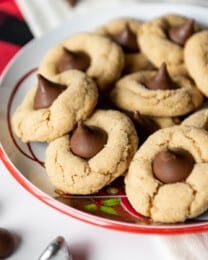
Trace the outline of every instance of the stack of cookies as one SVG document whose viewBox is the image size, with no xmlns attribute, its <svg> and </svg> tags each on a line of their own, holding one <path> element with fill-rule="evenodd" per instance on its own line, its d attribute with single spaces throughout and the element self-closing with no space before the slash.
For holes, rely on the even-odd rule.
<svg viewBox="0 0 208 260">
<path fill-rule="evenodd" d="M 27 94 L 13 115 L 12 122 L 14 132 L 24 142 L 47 142 L 45 165 L 48 176 L 55 188 L 65 194 L 92 194 L 97 192 L 120 176 L 124 174 L 126 194 L 134 209 L 155 222 L 166 223 L 177 223 L 198 216 L 207 210 L 208 206 L 208 131 L 208 110 L 203 102 L 208 95 L 208 30 L 192 19 L 178 15 L 168 14 L 143 23 L 133 18 L 121 18 L 113 20 L 92 32 L 84 32 L 73 35 L 48 51 L 40 64 L 37 75 L 37 83 Z"/>
</svg>

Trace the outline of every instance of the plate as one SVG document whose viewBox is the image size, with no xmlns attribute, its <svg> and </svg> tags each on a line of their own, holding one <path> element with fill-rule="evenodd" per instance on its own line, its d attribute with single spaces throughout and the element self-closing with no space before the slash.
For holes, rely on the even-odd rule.
<svg viewBox="0 0 208 260">
<path fill-rule="evenodd" d="M 15 179 L 28 191 L 43 202 L 57 210 L 69 216 L 95 225 L 117 230 L 135 233 L 156 234 L 170 234 L 191 233 L 208 230 L 208 212 L 198 218 L 190 220 L 182 224 L 168 225 L 152 224 L 144 217 L 135 212 L 128 202 L 124 190 L 123 180 L 120 178 L 96 194 L 89 196 L 62 196 L 53 190 L 54 188 L 49 181 L 44 168 L 44 155 L 46 144 L 42 143 L 34 143 L 22 144 L 15 136 L 11 127 L 11 116 L 27 91 L 35 83 L 37 67 L 47 50 L 62 40 L 76 32 L 89 31 L 114 18 L 122 16 L 131 16 L 143 20 L 147 20 L 160 15 L 170 13 L 176 13 L 186 15 L 195 19 L 203 24 L 208 25 L 207 9 L 195 6 L 178 5 L 170 4 L 141 4 L 128 6 L 124 5 L 116 9 L 107 9 L 100 11 L 95 11 L 81 15 L 77 15 L 63 23 L 63 26 L 43 36 L 42 38 L 34 40 L 25 46 L 12 61 L 6 69 L 1 79 L 0 92 L 0 124 L 1 128 L 0 133 L 0 156 L 4 164 Z"/>
</svg>

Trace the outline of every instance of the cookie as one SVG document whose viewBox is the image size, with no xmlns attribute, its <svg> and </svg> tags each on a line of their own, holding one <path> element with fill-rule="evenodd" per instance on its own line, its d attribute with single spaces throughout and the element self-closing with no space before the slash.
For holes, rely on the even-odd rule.
<svg viewBox="0 0 208 260">
<path fill-rule="evenodd" d="M 140 70 L 151 69 L 153 68 L 153 66 L 143 53 L 142 54 L 138 42 L 138 38 L 140 27 L 141 29 L 142 22 L 132 18 L 126 17 L 118 18 L 112 20 L 106 24 L 96 29 L 95 32 L 99 34 L 104 35 L 110 38 L 115 42 L 122 47 L 125 54 L 125 59 L 124 74 L 129 74 Z"/>
<path fill-rule="evenodd" d="M 204 212 L 208 207 L 208 151 L 206 147 L 208 146 L 208 136 L 206 132 L 201 129 L 187 126 L 175 126 L 168 128 L 159 130 L 149 137 L 136 153 L 130 165 L 129 170 L 125 178 L 125 182 L 126 192 L 128 199 L 136 211 L 150 218 L 155 222 L 166 223 L 172 223 L 183 222 L 187 219 L 193 218 Z"/>
<path fill-rule="evenodd" d="M 101 35 L 107 36 L 114 41 L 119 45 L 120 45 L 125 53 L 135 53 L 139 51 L 139 47 L 137 39 L 142 22 L 138 20 L 131 18 L 125 17 L 120 18 L 114 19 L 100 27 L 95 30 L 95 32 Z"/>
<path fill-rule="evenodd" d="M 84 121 L 84 126 L 91 129 L 76 129 L 72 135 L 66 135 L 57 139 L 50 143 L 46 151 L 46 162 L 45 164 L 47 173 L 52 183 L 56 188 L 64 193 L 79 194 L 89 194 L 97 192 L 103 187 L 110 183 L 119 176 L 125 173 L 136 150 L 138 145 L 138 138 L 132 122 L 127 116 L 120 112 L 111 110 L 97 110 L 90 118 Z M 100 151 L 92 156 L 91 150 L 89 158 L 89 149 L 86 155 L 86 150 L 93 146 L 96 138 L 96 147 L 100 137 L 92 138 L 91 133 L 98 130 L 106 132 L 107 138 L 101 147 L 99 142 Z M 78 150 L 75 148 L 80 148 L 79 153 L 82 153 L 82 157 L 78 156 Z"/>
<path fill-rule="evenodd" d="M 165 128 L 180 124 L 180 119 L 177 117 L 152 117 L 144 115 L 143 115 L 137 111 L 131 112 L 124 111 L 135 123 L 145 127 L 147 130 L 148 128 L 154 131 L 159 130 L 157 129 Z"/>
<path fill-rule="evenodd" d="M 107 38 L 103 36 L 97 35 L 93 33 L 80 33 L 70 37 L 50 50 L 48 52 L 44 57 L 40 65 L 39 69 L 39 73 L 49 78 L 60 73 L 60 72 L 71 69 L 80 69 L 85 72 L 91 77 L 95 80 L 101 90 L 110 88 L 113 83 L 119 78 L 123 69 L 124 63 L 124 55 L 122 49 L 116 44 Z"/>
<path fill-rule="evenodd" d="M 183 119 L 182 125 L 186 125 L 195 127 L 200 128 L 207 130 L 208 130 L 208 108 L 204 108 L 202 109 L 197 111 L 188 116 L 184 121 Z"/>
<path fill-rule="evenodd" d="M 140 145 L 144 143 L 147 138 L 156 131 L 162 128 L 165 128 L 179 124 L 180 122 L 179 118 L 175 117 L 176 118 L 164 117 L 152 117 L 144 115 L 143 115 L 137 111 L 131 112 L 125 111 L 126 114 L 131 118 L 133 122 L 139 138 Z"/>
<path fill-rule="evenodd" d="M 143 70 L 151 70 L 155 68 L 152 64 L 142 52 L 138 52 L 138 53 L 129 54 L 125 54 L 125 64 L 123 72 L 123 75 L 128 74 L 129 74 Z"/>
<path fill-rule="evenodd" d="M 186 66 L 189 73 L 196 83 L 197 87 L 201 90 L 206 97 L 208 96 L 208 75 L 207 77 L 208 71 L 207 65 L 208 59 L 208 31 L 202 31 L 196 34 L 195 34 L 187 41 L 184 52 L 184 57 Z"/>
<path fill-rule="evenodd" d="M 15 133 L 23 142 L 34 141 L 50 141 L 67 133 L 72 130 L 78 121 L 82 119 L 86 119 L 92 112 L 97 104 L 98 96 L 98 90 L 96 85 L 93 80 L 84 73 L 76 70 L 70 70 L 72 71 L 67 71 L 55 76 L 51 77 L 52 82 L 46 79 L 41 77 L 38 85 L 29 90 L 21 104 L 17 108 L 12 117 L 12 125 Z M 59 91 L 60 86 L 60 92 L 54 95 L 54 91 Z"/>
<path fill-rule="evenodd" d="M 179 125 L 181 123 L 179 118 L 177 117 L 152 117 L 152 120 L 158 125 L 160 129 L 165 128 L 171 127 L 172 126 Z"/>
<path fill-rule="evenodd" d="M 187 71 L 184 62 L 184 57 L 183 53 L 184 49 L 184 45 L 189 37 L 194 33 L 199 30 L 199 25 L 192 20 L 185 17 L 173 14 L 169 14 L 154 19 L 146 23 L 142 26 L 140 31 L 140 35 L 138 39 L 140 47 L 142 51 L 151 62 L 154 65 L 158 68 L 164 61 L 167 65 L 168 69 L 171 74 L 175 75 L 179 74 L 186 75 Z"/>
<path fill-rule="evenodd" d="M 110 93 L 112 102 L 118 107 L 122 109 L 134 112 L 139 110 L 141 114 L 159 117 L 173 117 L 186 114 L 192 111 L 201 105 L 203 100 L 203 96 L 190 79 L 184 76 L 174 76 L 170 77 L 166 69 L 165 65 L 164 63 L 158 71 L 143 71 L 125 76 L 118 81 L 115 87 Z"/>
</svg>

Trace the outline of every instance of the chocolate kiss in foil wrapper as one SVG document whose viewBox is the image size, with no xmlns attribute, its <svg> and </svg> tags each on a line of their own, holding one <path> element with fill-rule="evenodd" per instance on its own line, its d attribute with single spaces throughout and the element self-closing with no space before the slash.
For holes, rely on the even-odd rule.
<svg viewBox="0 0 208 260">
<path fill-rule="evenodd" d="M 69 251 L 66 243 L 64 238 L 61 236 L 59 236 L 53 240 L 46 248 L 38 259 L 39 260 L 73 260 L 72 256 Z"/>
</svg>

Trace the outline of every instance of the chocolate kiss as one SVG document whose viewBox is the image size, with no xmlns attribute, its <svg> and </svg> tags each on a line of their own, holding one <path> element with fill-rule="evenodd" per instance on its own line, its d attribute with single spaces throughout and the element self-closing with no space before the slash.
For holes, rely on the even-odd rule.
<svg viewBox="0 0 208 260">
<path fill-rule="evenodd" d="M 144 129 L 150 133 L 152 133 L 159 129 L 159 126 L 150 118 L 148 118 L 148 116 L 143 115 L 138 111 L 134 111 L 133 114 L 133 119 Z"/>
<path fill-rule="evenodd" d="M 194 21 L 192 19 L 188 19 L 182 24 L 178 26 L 175 26 L 169 29 L 168 34 L 169 38 L 174 42 L 179 45 L 183 46 L 188 38 L 194 33 Z"/>
<path fill-rule="evenodd" d="M 85 72 L 88 68 L 90 65 L 90 57 L 85 53 L 81 51 L 71 51 L 65 48 L 63 48 L 63 54 L 57 66 L 57 70 L 59 74 L 60 73 L 67 70 L 76 69 Z"/>
<path fill-rule="evenodd" d="M 107 141 L 107 135 L 105 131 L 97 127 L 88 126 L 84 124 L 80 121 L 77 127 L 73 133 L 71 137 L 71 149 L 74 154 L 80 157 L 87 159 L 89 159 L 94 156 L 101 150 L 102 150 Z"/>
<path fill-rule="evenodd" d="M 0 259 L 4 259 L 10 256 L 15 250 L 16 244 L 16 240 L 14 235 L 7 230 L 3 228 L 0 228 Z"/>
<path fill-rule="evenodd" d="M 67 2 L 71 5 L 69 6 L 74 7 L 76 5 L 77 1 L 78 0 L 67 0 Z"/>
<path fill-rule="evenodd" d="M 140 146 L 151 134 L 159 129 L 159 127 L 152 119 L 147 116 L 141 114 L 137 111 L 134 111 L 130 116 L 133 120 L 134 124 L 135 122 L 135 127 L 139 137 L 140 142 Z"/>
<path fill-rule="evenodd" d="M 38 78 L 38 85 L 36 93 L 34 98 L 34 102 L 33 106 L 35 110 L 43 108 L 48 108 L 58 96 L 60 94 L 67 88 L 63 85 L 56 83 L 50 81 L 41 75 L 39 73 Z"/>
<path fill-rule="evenodd" d="M 191 154 L 183 149 L 172 151 L 167 148 L 157 154 L 154 159 L 153 164 L 153 172 L 156 178 L 160 180 L 161 182 L 166 183 L 174 183 L 179 182 L 184 180 L 188 177 L 192 170 L 194 166 L 195 162 Z"/>
<path fill-rule="evenodd" d="M 137 40 L 136 34 L 133 32 L 132 31 L 128 25 L 129 24 L 126 24 L 123 30 L 117 34 L 112 36 L 112 39 L 118 44 L 122 47 L 125 52 L 138 52 L 139 50 Z"/>
<path fill-rule="evenodd" d="M 148 88 L 152 90 L 157 90 L 162 89 L 160 90 L 175 89 L 179 87 L 174 83 L 170 77 L 165 63 L 162 63 L 161 67 L 159 69 L 155 75 L 147 82 L 144 83 L 144 85 Z"/>
</svg>

